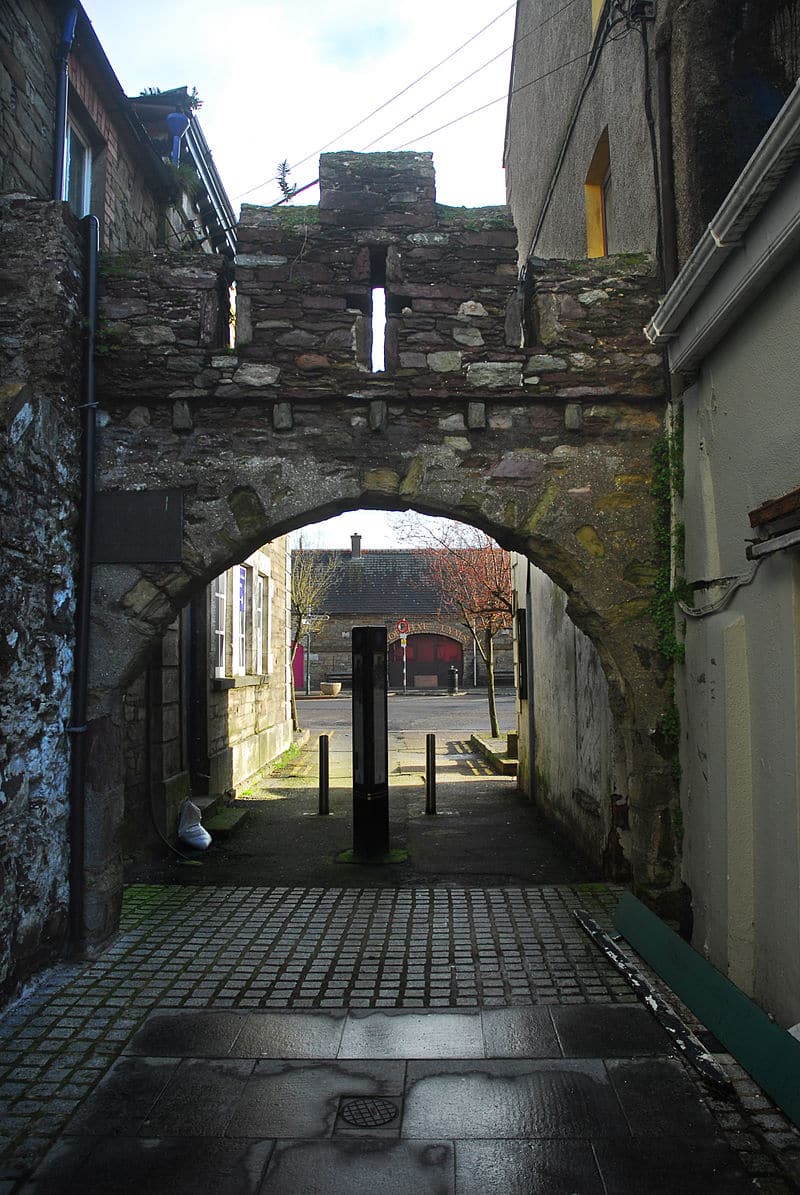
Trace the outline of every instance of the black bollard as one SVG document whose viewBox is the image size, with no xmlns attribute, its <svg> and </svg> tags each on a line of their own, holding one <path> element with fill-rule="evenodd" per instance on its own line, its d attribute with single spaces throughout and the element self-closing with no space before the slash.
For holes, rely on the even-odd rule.
<svg viewBox="0 0 800 1195">
<path fill-rule="evenodd" d="M 318 812 L 320 816 L 329 815 L 329 736 L 322 733 L 319 737 L 319 807 Z"/>
<path fill-rule="evenodd" d="M 436 748 L 435 734 L 426 734 L 426 806 L 425 811 L 426 815 L 436 815 L 436 764 L 435 760 Z"/>
<path fill-rule="evenodd" d="M 458 691 L 458 687 L 459 677 L 457 668 L 452 664 L 449 669 L 449 695 L 455 695 Z"/>
</svg>

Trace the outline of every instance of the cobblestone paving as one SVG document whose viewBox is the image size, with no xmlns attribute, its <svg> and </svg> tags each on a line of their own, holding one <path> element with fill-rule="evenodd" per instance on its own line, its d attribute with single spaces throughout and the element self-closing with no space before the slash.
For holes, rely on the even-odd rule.
<svg viewBox="0 0 800 1195">
<path fill-rule="evenodd" d="M 560 887 L 361 889 L 134 886 L 127 891 L 120 935 L 102 957 L 92 963 L 57 967 L 0 1019 L 0 1195 L 9 1195 L 49 1148 L 79 1104 L 122 1051 L 151 1009 L 462 1008 L 636 1002 L 627 984 L 588 940 L 571 915 L 578 905 L 607 927 L 620 890 L 602 883 Z M 719 1112 L 740 1151 L 749 1154 L 762 1191 L 781 1193 L 790 1190 L 740 1113 L 721 1102 Z M 738 1072 L 742 1098 L 756 1102 L 751 1114 L 767 1118 L 756 1129 L 774 1134 L 774 1149 L 795 1149 L 798 1141 L 753 1084 Z"/>
</svg>

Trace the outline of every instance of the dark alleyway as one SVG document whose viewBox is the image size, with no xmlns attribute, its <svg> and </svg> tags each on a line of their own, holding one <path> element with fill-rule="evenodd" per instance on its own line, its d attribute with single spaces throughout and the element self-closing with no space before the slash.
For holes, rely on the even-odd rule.
<svg viewBox="0 0 800 1195">
<path fill-rule="evenodd" d="M 120 935 L 97 961 L 59 967 L 0 1020 L 0 1096 L 4 1101 L 0 1195 L 451 1195 L 732 1195 L 757 1190 L 785 1195 L 795 1188 L 756 1134 L 755 1117 L 791 1161 L 799 1140 L 734 1062 L 720 1056 L 736 1082 L 736 1100 L 716 1099 L 672 1051 L 671 1041 L 572 916 L 578 906 L 607 927 L 621 890 L 593 878 L 549 836 L 509 779 L 492 776 L 455 732 L 441 737 L 439 816 L 425 817 L 418 731 L 397 734 L 391 748 L 393 844 L 408 851 L 406 862 L 381 868 L 339 864 L 335 854 L 350 843 L 349 743 L 344 725 L 333 739 L 331 817 L 316 816 L 315 751 L 295 759 L 249 794 L 249 819 L 229 840 L 216 843 L 197 866 L 161 862 L 127 889 Z"/>
</svg>

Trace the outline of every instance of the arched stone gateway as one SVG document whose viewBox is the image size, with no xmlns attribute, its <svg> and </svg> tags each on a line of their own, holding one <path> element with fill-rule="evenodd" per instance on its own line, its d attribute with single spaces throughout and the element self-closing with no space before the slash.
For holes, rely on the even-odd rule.
<svg viewBox="0 0 800 1195">
<path fill-rule="evenodd" d="M 227 292 L 219 259 L 166 254 L 106 262 L 102 281 L 101 414 L 98 488 L 127 496 L 128 512 L 168 491 L 162 505 L 179 510 L 172 549 L 130 551 L 128 562 L 96 563 L 94 581 L 91 736 L 87 823 L 99 827 L 87 849 L 87 932 L 99 938 L 113 926 L 121 880 L 115 844 L 123 800 L 118 744 L 120 696 L 148 648 L 188 599 L 222 570 L 273 537 L 337 513 L 364 507 L 442 515 L 477 525 L 506 547 L 527 555 L 568 593 L 570 616 L 593 639 L 602 660 L 627 755 L 629 827 L 623 846 L 640 889 L 668 891 L 678 884 L 669 837 L 674 784 L 652 738 L 663 705 L 666 672 L 647 611 L 653 572 L 650 448 L 662 424 L 661 360 L 650 352 L 641 330 L 655 297 L 649 262 L 630 258 L 583 262 L 542 262 L 524 288 L 516 285 L 515 236 L 503 209 L 454 209 L 435 206 L 430 155 L 324 155 L 320 208 L 244 209 L 237 266 L 237 348 L 221 350 L 219 332 Z M 386 371 L 370 371 L 371 290 L 387 292 Z"/>
</svg>

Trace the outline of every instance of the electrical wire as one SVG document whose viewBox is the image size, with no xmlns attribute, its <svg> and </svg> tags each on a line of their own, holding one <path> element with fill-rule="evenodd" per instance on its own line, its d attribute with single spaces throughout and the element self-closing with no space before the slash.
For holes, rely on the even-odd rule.
<svg viewBox="0 0 800 1195">
<path fill-rule="evenodd" d="M 347 129 L 338 134 L 324 145 L 292 165 L 289 169 L 294 170 L 316 157 L 326 149 L 354 131 L 427 78 L 473 42 L 516 6 L 515 0 L 490 21 L 448 55 Z M 269 179 L 235 196 L 234 201 L 254 192 L 274 181 Z"/>
<path fill-rule="evenodd" d="M 503 55 L 513 50 L 531 36 L 574 4 L 577 0 L 568 0 L 565 4 L 547 17 L 540 21 L 508 47 L 484 63 L 412 114 L 375 139 L 362 149 L 367 150 L 414 118 L 437 103 L 488 66 L 499 60 Z M 506 91 L 502 98 L 506 100 L 510 92 Z M 493 104 L 501 101 L 496 100 L 489 103 Z"/>
<path fill-rule="evenodd" d="M 568 60 L 556 67 L 515 88 L 510 92 L 469 111 L 434 129 L 413 138 L 399 146 L 395 146 L 394 152 L 401 150 L 421 139 L 430 137 L 454 125 L 499 103 L 508 101 L 509 95 L 514 95 L 569 66 L 590 56 L 591 50 Z"/>
<path fill-rule="evenodd" d="M 479 113 L 502 102 L 507 102 L 510 96 L 529 87 L 572 64 L 590 56 L 592 50 L 571 59 L 525 83 L 506 92 L 501 96 L 463 114 L 429 132 L 419 135 L 397 147 L 391 152 L 397 152 L 420 140 L 434 135 L 471 116 Z M 404 120 L 365 146 L 360 152 L 367 150 L 394 131 L 436 103 L 487 66 L 515 47 L 511 46 L 506 49 L 459 81 Z M 519 44 L 574 4 L 577 0 L 568 0 L 565 4 L 526 33 L 515 44 Z M 284 198 L 272 206 L 279 206 L 319 182 L 318 178 L 300 188 L 290 196 Z M 315 155 L 310 155 L 302 161 L 307 161 Z"/>
<path fill-rule="evenodd" d="M 492 58 L 480 65 L 469 74 L 455 83 L 419 109 L 364 146 L 361 152 L 366 151 L 381 141 L 450 94 L 458 88 L 511 51 L 514 46 L 508 46 Z"/>
</svg>

